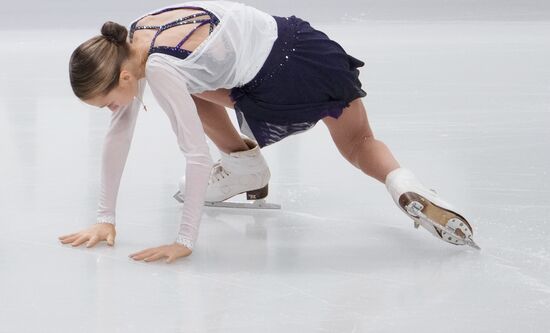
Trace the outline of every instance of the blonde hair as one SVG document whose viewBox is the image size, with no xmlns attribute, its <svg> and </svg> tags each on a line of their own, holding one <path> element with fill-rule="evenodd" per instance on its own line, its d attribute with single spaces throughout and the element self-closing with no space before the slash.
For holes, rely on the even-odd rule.
<svg viewBox="0 0 550 333">
<path fill-rule="evenodd" d="M 130 55 L 130 49 L 126 40 L 128 33 L 127 29 L 123 26 L 113 22 L 106 22 L 101 29 L 101 35 L 94 37 L 83 43 L 74 50 L 71 56 L 69 66 L 69 73 L 71 86 L 75 95 L 81 99 L 89 99 L 101 95 L 105 95 L 118 85 L 122 64 Z"/>
</svg>

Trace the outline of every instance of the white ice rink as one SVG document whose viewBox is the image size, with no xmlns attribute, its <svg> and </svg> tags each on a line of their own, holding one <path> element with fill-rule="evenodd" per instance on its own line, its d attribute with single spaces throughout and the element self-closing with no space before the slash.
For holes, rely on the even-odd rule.
<svg viewBox="0 0 550 333">
<path fill-rule="evenodd" d="M 208 208 L 204 214 L 195 253 L 172 264 L 134 262 L 128 254 L 175 241 L 181 207 L 172 198 L 178 178 L 184 173 L 184 163 L 168 121 L 148 90 L 144 98 L 150 112 L 141 113 L 119 195 L 116 246 L 100 244 L 90 249 L 60 245 L 56 237 L 82 229 L 95 222 L 102 138 L 108 126 L 109 111 L 90 108 L 74 97 L 68 82 L 68 59 L 73 49 L 96 31 L 0 31 L 0 332 L 238 332 L 461 332 L 550 332 L 550 293 L 550 22 L 463 21 L 459 22 L 378 22 L 315 26 L 324 30 L 351 54 L 367 62 L 360 75 L 368 95 L 364 100 L 375 135 L 387 143 L 403 166 L 412 169 L 422 181 L 460 209 L 472 222 L 481 252 L 440 242 L 424 230 L 413 230 L 412 222 L 396 208 L 383 185 L 361 174 L 341 158 L 322 123 L 309 132 L 285 140 L 263 150 L 272 172 L 270 199 L 283 205 L 282 211 L 252 211 Z"/>
</svg>

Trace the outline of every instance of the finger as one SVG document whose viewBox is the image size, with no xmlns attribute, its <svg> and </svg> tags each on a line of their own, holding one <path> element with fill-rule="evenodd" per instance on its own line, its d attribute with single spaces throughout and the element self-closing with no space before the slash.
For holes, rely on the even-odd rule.
<svg viewBox="0 0 550 333">
<path fill-rule="evenodd" d="M 148 262 L 153 261 L 155 261 L 167 255 L 164 252 L 160 251 L 144 259 L 144 261 Z"/>
<path fill-rule="evenodd" d="M 98 236 L 95 236 L 91 237 L 91 238 L 86 245 L 87 248 L 93 247 L 94 245 L 98 243 L 100 239 L 99 238 Z"/>
<path fill-rule="evenodd" d="M 150 256 L 150 255 L 154 253 L 154 249 L 150 249 L 143 251 L 140 253 L 130 256 L 135 260 L 141 260 Z"/>
<path fill-rule="evenodd" d="M 173 254 L 169 255 L 167 255 L 168 259 L 167 257 L 166 263 L 171 263 L 173 262 L 180 257 L 181 257 L 181 255 Z"/>
<path fill-rule="evenodd" d="M 59 240 L 63 240 L 63 239 L 77 235 L 78 235 L 78 233 L 75 233 L 71 234 L 65 235 L 58 237 Z"/>
<path fill-rule="evenodd" d="M 77 239 L 78 239 L 79 235 L 78 234 L 64 239 L 62 240 L 60 241 L 64 244 L 71 243 Z"/>
<path fill-rule="evenodd" d="M 139 255 L 151 250 L 152 249 L 146 249 L 141 251 L 128 255 L 131 257 Z"/>
<path fill-rule="evenodd" d="M 171 263 L 178 257 L 174 256 L 168 256 L 167 261 L 166 259 L 166 263 Z"/>
<path fill-rule="evenodd" d="M 87 235 L 83 235 L 81 236 L 70 245 L 74 246 L 78 246 L 80 245 L 89 239 L 89 236 Z"/>
<path fill-rule="evenodd" d="M 115 238 L 114 234 L 110 233 L 109 235 L 108 233 L 107 239 L 107 243 L 109 246 L 113 246 L 114 244 L 114 238 Z"/>
</svg>

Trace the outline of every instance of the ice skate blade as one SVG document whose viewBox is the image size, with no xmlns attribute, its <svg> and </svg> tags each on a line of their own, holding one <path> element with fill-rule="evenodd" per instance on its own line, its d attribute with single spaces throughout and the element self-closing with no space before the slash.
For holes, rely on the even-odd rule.
<svg viewBox="0 0 550 333">
<path fill-rule="evenodd" d="M 184 200 L 182 199 L 181 192 L 179 191 L 177 191 L 173 196 L 174 199 L 180 203 L 184 203 Z"/>
<path fill-rule="evenodd" d="M 461 237 L 456 233 L 457 229 L 451 228 L 447 226 L 443 226 L 431 220 L 421 213 L 419 213 L 419 218 L 428 223 L 440 231 L 441 234 L 446 235 L 443 237 L 448 237 L 449 242 L 446 239 L 446 242 L 456 245 L 467 245 L 475 249 L 480 250 L 481 249 L 470 236 Z"/>
<path fill-rule="evenodd" d="M 428 223 L 438 230 L 441 235 L 442 239 L 449 243 L 456 245 L 467 245 L 475 249 L 482 250 L 474 241 L 470 235 L 465 235 L 462 229 L 456 227 L 454 228 L 448 225 L 460 225 L 464 221 L 456 217 L 450 219 L 445 226 L 433 221 L 425 215 L 422 211 L 425 208 L 422 204 L 416 201 L 413 201 L 406 206 L 406 211 L 412 216 L 426 223 Z M 415 226 L 420 223 L 415 220 Z M 456 233 L 458 229 L 459 233 Z M 462 234 L 463 236 L 459 235 Z"/>
<path fill-rule="evenodd" d="M 230 208 L 256 209 L 281 209 L 281 205 L 266 202 L 264 199 L 259 199 L 252 202 L 232 202 L 228 201 L 216 202 L 205 202 L 205 206 L 211 207 Z"/>
<path fill-rule="evenodd" d="M 465 239 L 465 241 L 466 245 L 467 245 L 477 250 L 481 250 L 481 248 L 475 243 L 473 239 L 469 238 L 467 239 Z"/>
<path fill-rule="evenodd" d="M 205 202 L 204 205 L 208 207 L 229 208 L 257 209 L 281 209 L 281 205 L 277 204 L 271 203 L 266 202 L 265 199 L 259 199 L 252 202 L 233 202 L 229 201 L 213 202 Z M 180 203 L 184 203 L 180 190 L 172 196 Z"/>
<path fill-rule="evenodd" d="M 472 240 L 473 232 L 472 228 L 466 219 L 457 213 L 446 208 L 440 207 L 420 194 L 413 192 L 408 192 L 401 195 L 399 199 L 399 204 L 414 221 L 416 229 L 421 222 L 434 228 L 439 237 L 446 242 L 456 245 L 468 245 L 479 250 L 481 248 Z"/>
</svg>

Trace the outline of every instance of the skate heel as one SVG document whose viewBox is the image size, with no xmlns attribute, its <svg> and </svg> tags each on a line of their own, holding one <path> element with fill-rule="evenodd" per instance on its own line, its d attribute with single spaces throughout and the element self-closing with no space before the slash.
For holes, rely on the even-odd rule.
<svg viewBox="0 0 550 333">
<path fill-rule="evenodd" d="M 424 213 L 428 204 L 428 200 L 416 193 L 412 192 L 406 192 L 399 197 L 399 205 L 410 217 L 414 219 L 419 219 L 420 213 Z"/>
<path fill-rule="evenodd" d="M 443 226 L 445 226 L 450 219 L 458 217 L 458 214 L 446 209 L 440 207 L 434 204 L 429 200 L 417 193 L 413 192 L 406 192 L 399 197 L 399 204 L 407 213 L 412 219 L 418 219 L 421 215 L 425 215 L 433 221 Z"/>
<path fill-rule="evenodd" d="M 257 200 L 265 198 L 268 194 L 268 185 L 267 185 L 262 188 L 254 190 L 248 191 L 246 193 L 247 200 Z"/>
</svg>

